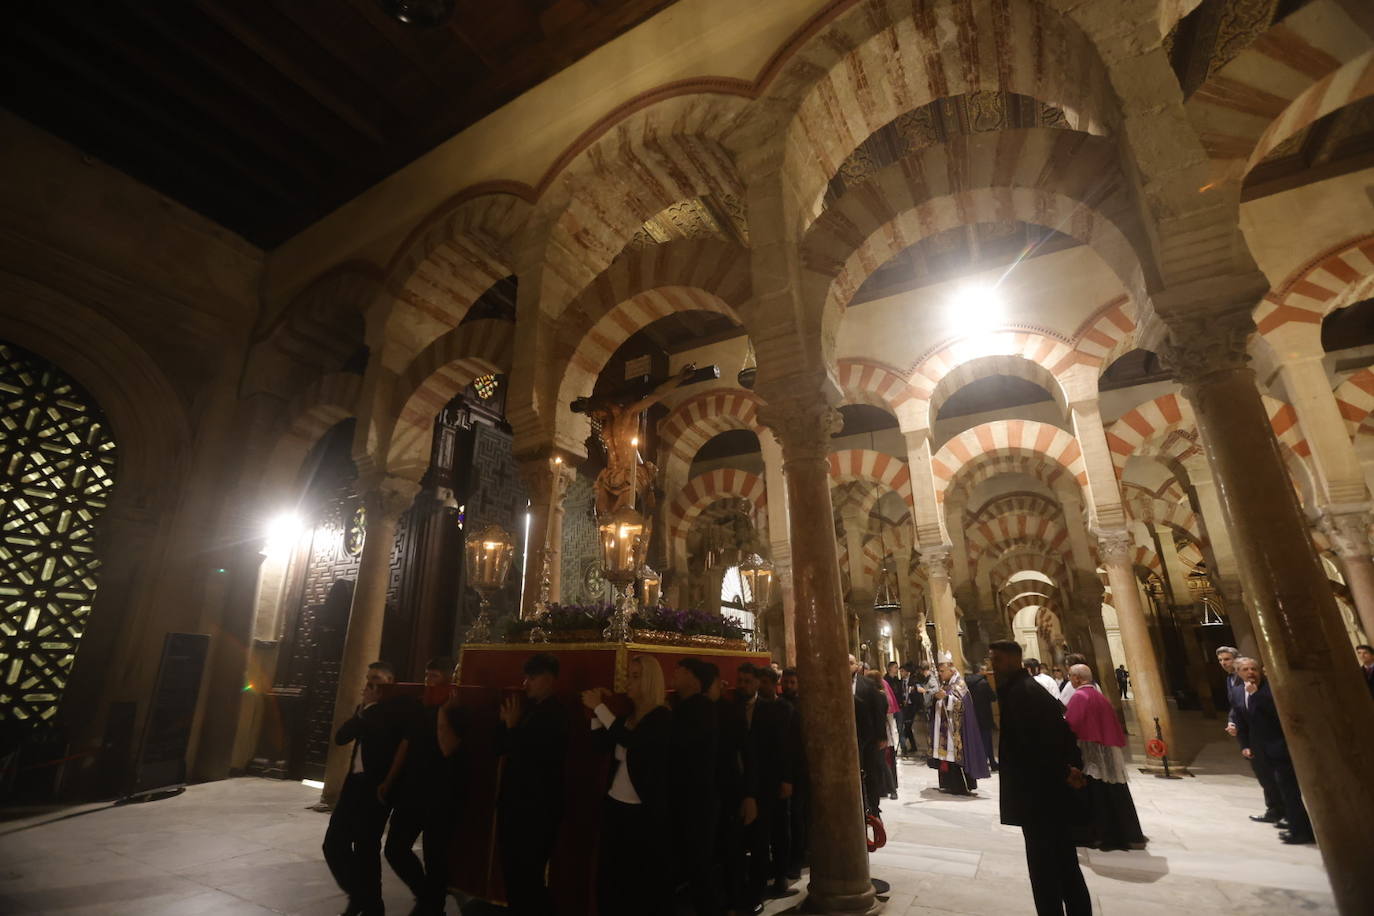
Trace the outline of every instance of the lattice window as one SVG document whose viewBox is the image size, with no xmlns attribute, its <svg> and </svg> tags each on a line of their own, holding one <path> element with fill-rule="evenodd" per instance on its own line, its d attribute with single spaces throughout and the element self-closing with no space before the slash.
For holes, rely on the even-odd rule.
<svg viewBox="0 0 1374 916">
<path fill-rule="evenodd" d="M 55 717 L 95 596 L 100 562 L 95 553 L 95 526 L 114 484 L 116 451 L 107 420 L 92 398 L 54 365 L 13 345 L 0 342 L 0 718 L 45 721 Z"/>
</svg>

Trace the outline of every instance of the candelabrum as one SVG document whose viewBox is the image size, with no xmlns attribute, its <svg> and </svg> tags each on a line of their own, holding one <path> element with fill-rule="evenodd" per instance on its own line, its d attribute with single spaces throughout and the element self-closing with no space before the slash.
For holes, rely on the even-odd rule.
<svg viewBox="0 0 1374 916">
<path fill-rule="evenodd" d="M 636 577 L 644 562 L 646 524 L 644 517 L 632 508 L 622 507 L 599 521 L 598 527 L 606 579 L 613 583 L 616 595 L 615 607 L 611 620 L 603 632 L 603 639 L 610 642 L 629 642 L 634 636 L 629 622 L 636 609 L 633 588 Z"/>
<path fill-rule="evenodd" d="M 549 643 L 549 635 L 537 622 L 547 613 L 549 604 L 549 595 L 551 587 L 551 576 L 549 555 L 550 551 L 546 547 L 542 552 L 540 585 L 538 598 L 533 607 L 536 624 L 530 631 L 529 638 L 530 643 Z"/>
<path fill-rule="evenodd" d="M 624 583 L 614 582 L 616 597 L 615 609 L 607 626 L 603 631 L 603 639 L 608 642 L 629 642 L 633 640 L 634 632 L 629 622 L 638 608 L 633 593 L 633 580 Z"/>
<path fill-rule="evenodd" d="M 743 607 L 753 615 L 754 624 L 751 636 L 751 648 L 756 651 L 768 651 L 766 628 L 762 619 L 762 613 L 770 606 L 775 578 L 773 563 L 753 552 L 741 562 L 737 568 L 740 581 L 740 596 Z"/>
<path fill-rule="evenodd" d="M 504 586 L 514 554 L 514 543 L 509 533 L 498 525 L 492 524 L 468 535 L 465 541 L 467 584 L 479 594 L 480 603 L 479 614 L 465 636 L 465 642 L 472 644 L 491 642 L 491 597 Z"/>
</svg>

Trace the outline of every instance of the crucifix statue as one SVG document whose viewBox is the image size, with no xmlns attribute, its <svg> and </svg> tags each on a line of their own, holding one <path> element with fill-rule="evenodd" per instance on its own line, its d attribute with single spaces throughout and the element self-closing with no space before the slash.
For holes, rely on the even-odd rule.
<svg viewBox="0 0 1374 916">
<path fill-rule="evenodd" d="M 677 374 L 662 380 L 652 380 L 645 376 L 617 391 L 593 397 L 578 398 L 570 405 L 573 412 L 586 413 L 599 424 L 599 437 L 606 451 L 606 465 L 595 481 L 595 506 L 598 517 L 605 517 L 624 507 L 636 509 L 649 523 L 655 507 L 653 485 L 656 469 L 652 462 L 644 460 L 639 451 L 643 413 L 681 385 L 720 377 L 716 365 L 699 369 L 693 364 L 689 364 Z"/>
</svg>

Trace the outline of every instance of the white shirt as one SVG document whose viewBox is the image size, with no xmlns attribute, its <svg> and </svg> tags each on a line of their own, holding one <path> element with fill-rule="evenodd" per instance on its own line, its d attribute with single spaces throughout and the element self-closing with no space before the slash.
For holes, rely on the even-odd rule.
<svg viewBox="0 0 1374 916">
<path fill-rule="evenodd" d="M 1072 682 L 1068 682 L 1064 686 L 1058 693 L 1058 697 L 1061 703 L 1066 707 L 1077 689 Z"/>
<path fill-rule="evenodd" d="M 619 763 L 608 794 L 612 798 L 625 804 L 638 805 L 642 803 L 633 785 L 628 769 L 626 748 L 617 742 L 614 752 L 615 758 Z M 598 705 L 594 711 L 595 718 L 591 724 L 592 729 L 603 728 L 609 729 L 615 723 L 615 716 L 604 703 Z"/>
<path fill-rule="evenodd" d="M 1059 690 L 1058 685 L 1052 677 L 1042 672 L 1032 677 L 1052 695 L 1059 698 Z"/>
</svg>

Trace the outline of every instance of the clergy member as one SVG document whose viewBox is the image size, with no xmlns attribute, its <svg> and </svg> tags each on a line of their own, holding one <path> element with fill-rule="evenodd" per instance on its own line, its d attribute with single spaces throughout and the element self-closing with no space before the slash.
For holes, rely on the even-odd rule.
<svg viewBox="0 0 1374 916">
<path fill-rule="evenodd" d="M 1110 703 L 1093 682 L 1091 669 L 1084 663 L 1071 665 L 1068 674 L 1074 690 L 1066 706 L 1065 717 L 1074 733 L 1084 762 L 1084 771 L 1093 811 L 1092 846 L 1102 850 L 1144 849 L 1147 840 L 1142 832 L 1128 784 L 1128 773 L 1122 751 L 1126 743 L 1125 733 Z"/>
<path fill-rule="evenodd" d="M 954 666 L 952 655 L 946 651 L 941 656 L 937 672 L 941 685 L 935 696 L 932 712 L 931 753 L 927 764 L 939 771 L 939 790 L 956 795 L 970 795 L 977 785 L 976 779 L 989 777 L 988 757 L 985 749 L 973 700 L 966 684 Z"/>
</svg>

